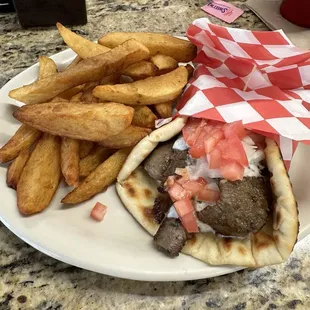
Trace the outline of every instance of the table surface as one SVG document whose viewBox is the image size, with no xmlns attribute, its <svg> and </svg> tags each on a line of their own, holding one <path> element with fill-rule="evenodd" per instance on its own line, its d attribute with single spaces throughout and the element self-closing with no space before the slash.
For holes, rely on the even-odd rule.
<svg viewBox="0 0 310 310">
<path fill-rule="evenodd" d="M 57 261 L 37 251 L 19 239 L 0 223 L 0 310 L 17 309 L 35 309 L 39 310 L 66 309 L 207 309 L 310 309 L 310 238 L 306 238 L 296 245 L 294 252 L 287 263 L 255 270 L 245 270 L 216 278 L 194 281 L 161 283 L 157 282 L 143 282 L 120 279 L 90 272 Z M 113 31 L 144 31 L 167 32 L 174 35 L 184 35 L 187 27 L 194 19 L 206 16 L 200 9 L 206 0 L 157 0 L 153 1 L 143 0 L 136 1 L 88 0 L 88 25 L 76 26 L 72 29 L 94 41 L 106 32 Z M 0 14 L 0 87 L 17 74 L 36 62 L 39 55 L 52 55 L 66 48 L 55 27 L 23 29 L 19 25 L 15 14 Z M 243 16 L 233 23 L 232 27 L 261 30 L 267 30 L 266 26 L 245 6 L 245 1 L 229 1 L 245 10 Z M 214 23 L 220 24 L 219 20 L 211 18 Z"/>
</svg>

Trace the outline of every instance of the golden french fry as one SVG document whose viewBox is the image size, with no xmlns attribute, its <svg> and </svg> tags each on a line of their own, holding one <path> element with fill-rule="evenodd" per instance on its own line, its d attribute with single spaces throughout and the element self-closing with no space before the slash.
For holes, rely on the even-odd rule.
<svg viewBox="0 0 310 310">
<path fill-rule="evenodd" d="M 74 139 L 66 138 L 62 138 L 61 141 L 61 150 L 60 154 L 61 170 L 66 182 L 69 186 L 72 186 L 77 187 L 79 182 L 79 164 L 80 160 L 79 153 L 79 141 Z"/>
<path fill-rule="evenodd" d="M 18 156 L 20 152 L 24 150 L 29 148 L 34 142 L 38 140 L 41 135 L 40 131 L 27 125 L 21 125 L 14 135 L 11 138 L 0 150 L 0 163 L 4 163 L 14 159 Z"/>
<path fill-rule="evenodd" d="M 104 101 L 113 101 L 133 105 L 144 105 L 161 103 L 176 99 L 179 96 L 187 82 L 188 72 L 185 67 L 179 67 L 173 71 L 163 75 L 149 78 L 126 84 L 106 85 L 97 86 L 93 91 L 93 95 Z"/>
<path fill-rule="evenodd" d="M 156 116 L 149 107 L 145 106 L 133 106 L 135 110 L 132 122 L 132 125 L 139 126 L 139 127 L 154 128 L 155 126 L 155 121 L 157 118 Z"/>
<path fill-rule="evenodd" d="M 83 95 L 83 92 L 79 92 L 79 93 L 71 97 L 70 102 L 74 102 L 77 103 L 75 102 L 80 102 Z"/>
<path fill-rule="evenodd" d="M 140 42 L 146 46 L 149 50 L 152 56 L 158 53 L 170 56 L 177 60 L 179 62 L 188 62 L 192 60 L 196 55 L 196 47 L 190 42 L 186 40 L 176 38 L 172 36 L 165 34 L 154 33 L 140 32 L 113 32 L 105 35 L 97 41 L 98 43 L 109 48 L 113 48 L 132 38 Z"/>
<path fill-rule="evenodd" d="M 48 57 L 46 56 L 39 56 L 39 79 L 45 78 L 45 77 L 56 74 L 57 72 L 57 67 L 54 61 Z"/>
<path fill-rule="evenodd" d="M 127 147 L 130 147 L 135 145 L 152 131 L 150 128 L 145 128 L 134 126 L 131 125 L 122 132 L 116 135 L 108 138 L 99 142 L 99 144 L 105 147 L 115 149 L 119 149 Z"/>
<path fill-rule="evenodd" d="M 55 97 L 64 91 L 87 82 L 100 80 L 102 77 L 111 75 L 126 68 L 132 64 L 145 59 L 149 58 L 149 51 L 144 45 L 135 40 L 128 40 L 123 44 L 108 52 L 94 57 L 83 60 L 72 68 L 40 80 L 30 84 L 10 91 L 9 96 L 14 99 L 21 101 L 27 104 L 41 103 Z"/>
<path fill-rule="evenodd" d="M 151 57 L 150 60 L 158 69 L 156 75 L 161 75 L 169 72 L 177 68 L 178 66 L 178 62 L 173 58 L 169 56 L 161 54 L 158 54 Z"/>
<path fill-rule="evenodd" d="M 188 80 L 192 78 L 194 71 L 193 65 L 192 67 L 190 64 L 188 64 L 184 67 L 187 69 L 188 73 Z"/>
<path fill-rule="evenodd" d="M 54 98 L 61 98 L 67 100 L 69 100 L 74 96 L 81 92 L 82 92 L 85 87 L 86 83 L 77 86 L 69 89 L 61 93 L 56 97 Z"/>
<path fill-rule="evenodd" d="M 23 150 L 9 166 L 7 172 L 7 177 L 6 182 L 8 186 L 13 188 L 16 189 L 18 182 L 24 167 L 28 159 L 30 154 L 30 149 L 25 149 L 27 150 Z"/>
<path fill-rule="evenodd" d="M 81 202 L 89 199 L 95 195 L 103 190 L 114 182 L 121 168 L 125 162 L 132 148 L 126 148 L 118 151 L 111 156 L 101 164 L 92 172 L 87 176 L 79 186 L 69 193 L 62 199 L 61 203 L 73 204 Z"/>
<path fill-rule="evenodd" d="M 134 112 L 133 108 L 118 103 L 76 104 L 71 102 L 67 103 L 47 103 L 28 105 L 24 105 L 13 113 L 14 117 L 20 121 L 40 130 L 52 134 L 75 139 L 94 141 L 101 141 L 106 138 L 117 134 L 125 130 L 130 124 L 132 120 Z"/>
<path fill-rule="evenodd" d="M 56 25 L 65 43 L 82 58 L 85 59 L 99 55 L 110 51 L 110 49 L 104 46 L 90 41 L 81 36 L 78 35 L 70 30 L 58 22 Z M 140 79 L 155 75 L 154 73 L 157 68 L 152 63 L 145 61 L 141 61 L 136 64 L 133 67 L 131 66 L 122 71 L 122 73 L 130 76 L 135 79 Z"/>
<path fill-rule="evenodd" d="M 94 143 L 90 141 L 87 141 L 83 140 L 81 141 L 80 142 L 79 150 L 80 154 L 80 159 L 82 159 L 89 155 L 89 154 L 93 148 L 94 147 Z"/>
<path fill-rule="evenodd" d="M 73 67 L 77 65 L 82 59 L 78 54 L 74 59 L 65 69 L 66 70 L 68 70 Z"/>
<path fill-rule="evenodd" d="M 116 84 L 120 82 L 120 75 L 117 73 L 111 75 L 110 76 L 104 77 L 103 77 L 99 83 L 101 85 L 111 85 Z"/>
<path fill-rule="evenodd" d="M 23 170 L 17 185 L 17 204 L 19 209 L 22 214 L 28 215 L 43 211 L 48 206 L 54 195 L 59 184 L 61 171 L 60 170 L 60 145 L 59 138 L 45 133 L 42 138 L 38 142 L 35 148 L 31 154 Z"/>
<path fill-rule="evenodd" d="M 154 105 L 154 108 L 156 112 L 159 116 L 161 118 L 168 118 L 172 116 L 172 109 L 173 101 L 171 101 L 167 102 L 161 103 Z"/>
<path fill-rule="evenodd" d="M 107 52 L 110 51 L 110 48 L 105 47 L 96 43 L 90 41 L 81 36 L 78 35 L 62 25 L 60 22 L 56 23 L 57 28 L 65 43 L 75 52 L 82 58 L 84 59 L 96 56 Z"/>
<path fill-rule="evenodd" d="M 79 171 L 80 177 L 86 177 L 94 170 L 105 160 L 111 155 L 112 151 L 106 148 L 99 146 L 98 146 L 92 150 L 89 154 L 89 155 L 84 158 L 80 161 L 79 167 Z"/>
<path fill-rule="evenodd" d="M 139 62 L 134 64 L 122 71 L 122 74 L 127 75 L 129 76 L 135 80 L 146 79 L 144 78 L 151 77 L 157 75 L 158 68 L 153 63 L 146 61 L 141 61 Z"/>
<path fill-rule="evenodd" d="M 56 97 L 49 101 L 50 102 L 69 102 L 69 100 L 62 98 L 58 96 L 56 96 Z"/>
<path fill-rule="evenodd" d="M 97 97 L 93 96 L 92 91 L 93 90 L 87 90 L 83 92 L 80 100 L 84 102 L 91 103 L 98 103 L 99 101 L 99 99 Z"/>
</svg>

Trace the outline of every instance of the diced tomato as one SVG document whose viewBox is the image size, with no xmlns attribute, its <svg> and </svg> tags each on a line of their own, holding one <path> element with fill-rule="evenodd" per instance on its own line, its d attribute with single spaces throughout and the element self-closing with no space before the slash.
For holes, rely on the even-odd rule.
<svg viewBox="0 0 310 310">
<path fill-rule="evenodd" d="M 218 142 L 224 138 L 224 133 L 221 129 L 215 128 L 214 127 L 215 131 L 212 131 L 208 134 L 210 135 L 204 142 L 206 154 L 208 154 L 211 152 Z"/>
<path fill-rule="evenodd" d="M 208 133 L 206 131 L 202 131 L 196 141 L 195 144 L 190 147 L 189 154 L 194 158 L 199 158 L 206 155 L 204 142 L 207 138 L 208 137 Z"/>
<path fill-rule="evenodd" d="M 184 176 L 186 177 L 182 177 L 176 180 L 177 183 L 183 186 L 183 184 L 187 182 L 189 180 L 188 176 Z"/>
<path fill-rule="evenodd" d="M 186 231 L 189 233 L 198 233 L 199 231 L 197 224 L 196 219 L 194 212 L 194 208 L 190 199 L 186 198 L 188 199 L 183 199 L 178 201 L 174 203 L 174 206 Z"/>
<path fill-rule="evenodd" d="M 223 127 L 224 135 L 225 133 L 225 138 L 227 139 L 235 135 L 236 135 L 241 139 L 246 135 L 246 131 L 243 125 L 242 121 L 236 121 L 234 122 L 225 124 Z"/>
<path fill-rule="evenodd" d="M 242 165 L 242 166 L 247 167 L 248 165 L 248 160 L 243 146 L 242 143 L 239 138 L 235 135 L 225 140 L 221 140 L 217 145 L 221 152 L 221 155 L 223 159 L 236 161 Z"/>
<path fill-rule="evenodd" d="M 98 221 L 102 221 L 107 211 L 107 207 L 104 205 L 98 202 L 97 202 L 91 211 L 90 215 L 94 220 Z"/>
<path fill-rule="evenodd" d="M 205 187 L 205 186 L 209 185 L 208 184 L 207 180 L 202 177 L 199 177 L 196 181 L 197 183 Z"/>
<path fill-rule="evenodd" d="M 244 168 L 242 165 L 235 161 L 231 160 L 227 160 L 223 159 L 221 163 L 220 170 L 222 176 L 227 180 L 234 181 L 243 179 L 244 172 Z"/>
<path fill-rule="evenodd" d="M 220 193 L 211 189 L 205 188 L 202 189 L 202 190 L 198 192 L 196 196 L 198 200 L 206 201 L 210 201 L 215 202 L 219 199 L 220 195 Z"/>
<path fill-rule="evenodd" d="M 188 181 L 182 185 L 185 190 L 192 195 L 191 196 L 191 197 L 197 194 L 203 187 L 203 186 L 196 181 L 194 180 L 190 180 Z"/>
<path fill-rule="evenodd" d="M 189 198 L 191 197 L 190 193 L 189 193 L 179 184 L 178 183 L 174 183 L 174 185 L 170 188 L 168 190 L 169 195 L 172 201 L 176 201 L 181 200 L 185 198 Z"/>
<path fill-rule="evenodd" d="M 168 188 L 168 189 L 172 187 L 176 181 L 176 176 L 169 176 L 166 181 L 166 185 Z"/>
<path fill-rule="evenodd" d="M 190 146 L 194 145 L 196 143 L 197 139 L 202 131 L 205 125 L 206 125 L 206 121 L 202 119 L 200 119 L 190 118 L 189 120 L 183 128 L 182 133 L 183 133 L 183 137 L 186 143 Z"/>
<path fill-rule="evenodd" d="M 216 147 L 210 152 L 209 163 L 209 168 L 212 169 L 219 169 L 221 164 L 222 158 L 221 150 L 217 147 Z"/>
</svg>

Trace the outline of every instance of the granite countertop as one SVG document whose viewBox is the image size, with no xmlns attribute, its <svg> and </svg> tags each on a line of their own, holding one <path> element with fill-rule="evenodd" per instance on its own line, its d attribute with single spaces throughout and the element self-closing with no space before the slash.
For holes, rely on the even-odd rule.
<svg viewBox="0 0 310 310">
<path fill-rule="evenodd" d="M 310 309 L 310 237 L 297 244 L 289 261 L 285 264 L 253 270 L 245 270 L 216 278 L 194 281 L 161 283 L 133 281 L 115 278 L 79 269 L 52 259 L 29 246 L 14 235 L 0 222 L 0 310 L 17 309 L 35 309 L 39 310 L 64 309 L 212 309 Z M 206 16 L 200 9 L 205 0 L 164 0 L 116 1 L 88 0 L 88 25 L 71 27 L 78 32 L 94 40 L 107 31 L 160 31 L 183 36 L 187 27 L 195 18 Z M 0 14 L 0 87 L 17 74 L 37 61 L 38 55 L 51 55 L 67 48 L 54 28 L 21 29 L 14 14 Z M 248 10 L 243 1 L 230 1 L 246 11 L 232 26 L 266 31 L 264 24 Z M 214 23 L 221 23 L 216 19 L 211 18 Z"/>
</svg>

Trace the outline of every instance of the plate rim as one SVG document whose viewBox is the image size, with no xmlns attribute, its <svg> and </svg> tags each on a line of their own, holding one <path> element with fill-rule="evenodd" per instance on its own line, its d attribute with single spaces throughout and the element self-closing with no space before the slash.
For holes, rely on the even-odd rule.
<svg viewBox="0 0 310 310">
<path fill-rule="evenodd" d="M 19 238 L 37 250 L 52 258 L 70 265 L 90 271 L 114 277 L 133 280 L 146 281 L 158 281 L 162 282 L 195 280 L 220 276 L 226 274 L 232 273 L 247 268 L 245 267 L 225 265 L 222 266 L 210 266 L 215 267 L 211 275 L 210 271 L 204 272 L 201 270 L 194 271 L 187 270 L 181 273 L 171 272 L 173 273 L 165 272 L 158 272 L 154 273 L 148 272 L 140 272 L 135 269 L 126 268 L 124 269 L 119 266 L 117 268 L 105 267 L 105 265 L 99 266 L 95 264 L 83 261 L 76 257 L 72 258 L 58 252 L 49 248 L 49 246 L 43 245 L 29 237 L 25 237 L 21 231 L 16 227 L 14 227 L 4 219 L 0 213 L 0 221 L 14 234 Z M 77 54 L 71 49 L 69 48 L 48 57 L 55 61 L 57 65 L 64 65 L 59 63 L 58 58 L 66 58 L 61 62 L 66 62 L 74 58 Z M 0 88 L 0 93 L 4 92 L 6 95 L 11 88 L 11 84 L 22 75 L 24 75 L 26 71 L 31 70 L 35 67 L 39 67 L 38 66 L 38 62 L 30 66 L 12 78 Z M 299 232 L 297 243 L 310 234 L 310 225 Z M 210 267 L 207 263 L 206 266 Z M 192 257 L 190 258 L 194 259 L 196 258 Z"/>
</svg>

